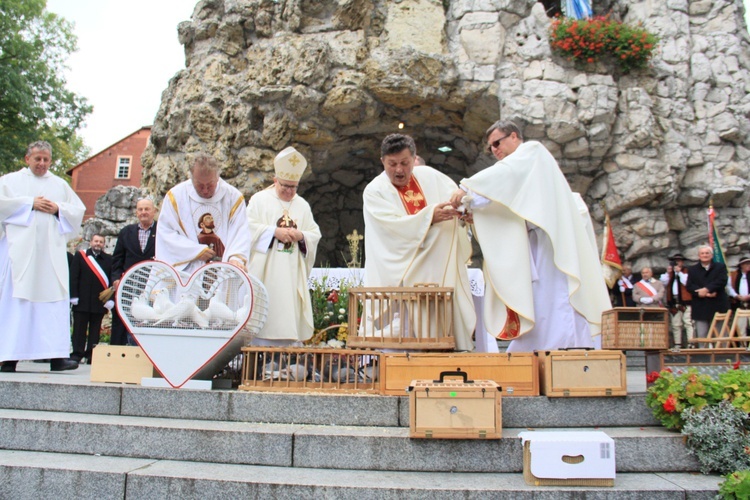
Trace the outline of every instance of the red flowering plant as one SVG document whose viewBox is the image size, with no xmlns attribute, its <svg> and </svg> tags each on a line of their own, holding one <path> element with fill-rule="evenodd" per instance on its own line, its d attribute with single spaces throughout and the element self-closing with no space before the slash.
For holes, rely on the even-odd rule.
<svg viewBox="0 0 750 500">
<path fill-rule="evenodd" d="M 613 20 L 608 17 L 597 17 L 586 19 L 577 19 L 565 17 L 557 17 L 552 22 L 550 28 L 550 45 L 553 51 L 570 60 L 591 64 L 606 60 L 611 61 L 625 74 L 632 70 L 646 67 L 658 43 L 658 38 L 641 27 L 636 27 Z"/>
<path fill-rule="evenodd" d="M 667 429 L 680 430 L 684 424 L 682 413 L 685 409 L 691 407 L 698 411 L 705 406 L 717 403 L 721 398 L 717 396 L 716 384 L 712 376 L 699 374 L 694 369 L 675 375 L 670 369 L 664 369 L 657 375 L 653 373 L 649 376 L 653 381 L 648 390 L 646 401 L 647 405 L 651 408 L 654 415 Z"/>
</svg>

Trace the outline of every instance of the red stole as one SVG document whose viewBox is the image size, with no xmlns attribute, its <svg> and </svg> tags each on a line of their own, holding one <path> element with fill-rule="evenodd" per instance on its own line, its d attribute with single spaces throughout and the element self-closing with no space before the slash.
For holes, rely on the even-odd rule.
<svg viewBox="0 0 750 500">
<path fill-rule="evenodd" d="M 520 320 L 518 315 L 515 311 L 511 309 L 506 306 L 507 315 L 505 324 L 503 329 L 497 337 L 498 339 L 503 340 L 512 340 L 519 336 L 520 330 Z"/>
<path fill-rule="evenodd" d="M 426 207 L 426 201 L 420 186 L 413 174 L 408 184 L 403 187 L 396 187 L 405 209 L 409 215 L 414 215 Z"/>
</svg>

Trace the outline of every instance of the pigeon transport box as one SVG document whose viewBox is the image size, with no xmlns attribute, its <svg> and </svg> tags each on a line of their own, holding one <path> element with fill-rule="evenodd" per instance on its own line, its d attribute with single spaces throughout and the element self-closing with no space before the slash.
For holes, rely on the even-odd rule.
<svg viewBox="0 0 750 500">
<path fill-rule="evenodd" d="M 413 380 L 408 389 L 410 397 L 410 438 L 447 439 L 498 439 L 502 437 L 501 413 L 501 397 L 502 389 L 495 382 L 487 380 L 468 380 L 466 372 L 460 371 L 441 372 L 439 380 Z M 460 379 L 446 377 L 461 377 Z"/>
<path fill-rule="evenodd" d="M 151 362 L 140 347 L 134 346 L 118 346 L 99 344 L 93 349 L 90 378 L 91 382 L 105 382 L 139 384 L 144 377 L 149 378 L 154 376 L 154 369 Z"/>
<path fill-rule="evenodd" d="M 539 396 L 539 381 L 538 358 L 532 353 L 443 353 L 432 352 L 428 353 L 381 353 L 381 360 L 383 394 L 402 396 L 413 379 L 437 379 L 441 372 L 459 369 L 466 372 L 470 379 L 492 380 L 502 387 L 502 396 Z"/>
<path fill-rule="evenodd" d="M 568 350 L 544 351 L 535 351 L 539 358 L 540 382 L 541 393 L 549 397 L 584 397 L 623 396 L 627 395 L 626 365 L 626 357 L 622 351 L 602 350 L 572 349 Z"/>
<path fill-rule="evenodd" d="M 603 349 L 630 350 L 665 350 L 669 348 L 668 310 L 660 307 L 617 307 L 602 313 L 602 327 L 601 336 Z"/>
<path fill-rule="evenodd" d="M 353 321 L 349 322 L 347 347 L 362 348 L 413 350 L 453 350 L 456 346 L 453 324 L 453 288 L 426 284 L 409 287 L 356 287 L 349 289 L 349 318 L 362 318 L 359 325 Z"/>
<path fill-rule="evenodd" d="M 602 431 L 525 431 L 519 434 L 523 448 L 523 472 L 525 483 L 534 486 L 613 486 L 616 473 L 614 440 Z"/>
</svg>

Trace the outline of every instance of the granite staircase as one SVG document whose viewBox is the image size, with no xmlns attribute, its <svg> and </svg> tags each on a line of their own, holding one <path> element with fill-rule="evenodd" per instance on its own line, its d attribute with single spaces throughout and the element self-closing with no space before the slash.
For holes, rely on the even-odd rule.
<svg viewBox="0 0 750 500">
<path fill-rule="evenodd" d="M 407 397 L 219 391 L 177 390 L 88 382 L 88 365 L 73 372 L 51 374 L 39 371 L 44 366 L 20 362 L 18 374 L 0 374 L 0 498 L 152 499 L 171 498 L 331 498 L 530 499 L 547 498 L 708 499 L 716 495 L 721 477 L 700 475 L 696 460 L 688 454 L 680 434 L 666 431 L 658 425 L 645 405 L 643 392 L 612 398 L 586 398 L 508 397 L 503 399 L 503 438 L 499 440 L 415 440 L 408 438 L 409 410 Z M 517 434 L 524 430 L 562 429 L 601 429 L 616 441 L 617 476 L 614 488 L 527 486 L 522 477 L 522 449 Z"/>
</svg>

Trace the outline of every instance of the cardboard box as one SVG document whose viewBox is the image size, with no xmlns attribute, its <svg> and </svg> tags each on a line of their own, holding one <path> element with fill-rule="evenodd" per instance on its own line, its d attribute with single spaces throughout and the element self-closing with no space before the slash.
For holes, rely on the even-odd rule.
<svg viewBox="0 0 750 500">
<path fill-rule="evenodd" d="M 630 350 L 663 350 L 669 348 L 668 310 L 660 307 L 621 307 L 605 311 L 602 315 L 602 329 L 601 336 L 603 349 Z"/>
<path fill-rule="evenodd" d="M 582 397 L 625 396 L 627 392 L 626 357 L 622 351 L 586 350 L 560 350 L 556 351 L 536 351 L 539 358 L 540 382 L 541 393 L 549 397 Z"/>
<path fill-rule="evenodd" d="M 616 473 L 614 440 L 602 431 L 548 431 L 542 432 L 532 431 L 519 433 L 523 447 L 523 471 L 525 482 L 533 486 L 545 485 L 574 486 L 613 486 Z"/>
<path fill-rule="evenodd" d="M 532 353 L 383 353 L 381 363 L 382 395 L 404 395 L 407 387 L 414 379 L 438 379 L 441 372 L 461 370 L 466 372 L 468 378 L 476 380 L 492 380 L 501 387 L 503 396 L 539 396 L 538 358 Z"/>
<path fill-rule="evenodd" d="M 499 439 L 502 435 L 501 412 L 501 394 L 496 383 L 485 380 L 468 380 L 465 372 L 441 372 L 439 380 L 413 380 L 409 388 L 410 398 L 410 437 L 415 438 L 448 439 Z M 460 379 L 450 379 L 449 376 L 460 376 Z"/>
<path fill-rule="evenodd" d="M 93 382 L 106 382 L 140 384 L 143 377 L 153 377 L 155 373 L 151 362 L 140 347 L 134 346 L 115 346 L 100 344 L 93 349 L 90 379 Z"/>
</svg>

